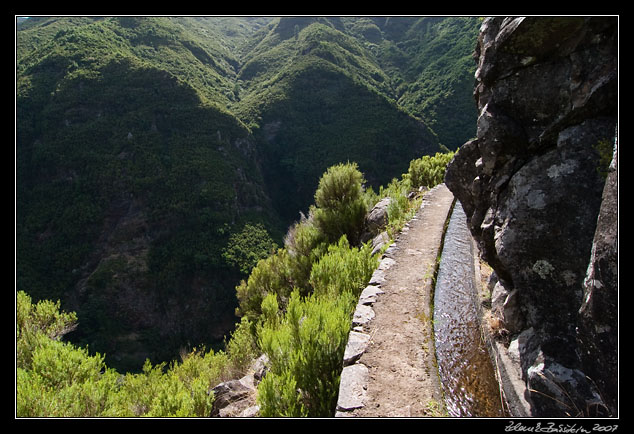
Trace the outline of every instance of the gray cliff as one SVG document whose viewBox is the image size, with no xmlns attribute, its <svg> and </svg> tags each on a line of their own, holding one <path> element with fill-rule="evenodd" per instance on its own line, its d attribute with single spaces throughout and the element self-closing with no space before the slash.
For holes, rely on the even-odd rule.
<svg viewBox="0 0 634 434">
<path fill-rule="evenodd" d="M 474 56 L 478 65 L 474 95 L 479 113 L 476 138 L 464 144 L 448 167 L 445 182 L 462 204 L 483 258 L 492 266 L 499 279 L 498 289 L 503 301 L 498 313 L 518 349 L 521 368 L 534 415 L 548 417 L 571 416 L 616 416 L 617 382 L 617 238 L 618 198 L 617 194 L 618 42 L 617 17 L 493 17 L 483 22 Z"/>
</svg>

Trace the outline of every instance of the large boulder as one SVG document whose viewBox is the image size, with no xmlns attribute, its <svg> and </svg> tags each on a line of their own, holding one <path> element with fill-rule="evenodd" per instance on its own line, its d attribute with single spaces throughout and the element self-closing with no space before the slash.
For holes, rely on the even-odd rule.
<svg viewBox="0 0 634 434">
<path fill-rule="evenodd" d="M 531 328 L 535 330 L 529 351 L 520 352 L 525 379 L 531 387 L 536 414 L 569 415 L 599 408 L 596 397 L 613 391 L 601 390 L 600 371 L 590 384 L 584 384 L 588 357 L 580 357 L 579 325 L 583 325 L 584 348 L 592 352 L 602 348 L 607 359 L 616 360 L 614 341 L 603 336 L 602 344 L 593 346 L 599 334 L 591 332 L 594 322 L 592 307 L 587 302 L 580 317 L 579 310 L 583 303 L 584 287 L 605 181 L 605 162 L 610 161 L 616 134 L 618 92 L 617 79 L 617 19 L 610 17 L 544 17 L 514 18 L 494 17 L 483 21 L 475 54 L 478 64 L 474 96 L 479 111 L 477 137 L 462 146 L 447 169 L 445 183 L 463 205 L 472 234 L 478 243 L 483 257 L 494 269 L 515 307 L 504 312 L 515 333 Z M 613 293 L 602 290 L 598 309 L 611 330 L 616 328 Z M 551 390 L 553 384 L 571 385 L 572 378 L 578 394 L 567 403 L 559 403 Z M 586 285 L 586 294 L 599 293 Z"/>
<path fill-rule="evenodd" d="M 385 228 L 388 222 L 388 212 L 389 206 L 392 200 L 390 197 L 385 197 L 376 204 L 374 206 L 366 216 L 365 225 L 366 223 L 366 229 L 373 235 L 378 234 L 381 230 Z"/>
<path fill-rule="evenodd" d="M 384 243 L 381 233 L 386 228 L 389 219 L 388 212 L 392 197 L 385 197 L 375 204 L 371 210 L 366 215 L 364 221 L 364 230 L 360 238 L 360 242 L 364 243 L 376 237 L 376 240 L 372 242 L 375 247 L 378 244 Z"/>
<path fill-rule="evenodd" d="M 209 393 L 213 394 L 214 399 L 210 413 L 210 417 L 254 417 L 258 415 L 259 411 L 259 407 L 256 402 L 257 386 L 268 371 L 269 358 L 264 354 L 255 360 L 250 368 L 242 378 L 229 380 L 221 383 L 210 389 Z"/>
<path fill-rule="evenodd" d="M 219 384 L 212 389 L 214 400 L 210 416 L 213 417 L 220 417 L 237 416 L 243 411 L 251 406 L 252 399 L 250 399 L 255 393 L 255 389 L 252 385 L 236 379 L 227 381 Z"/>
</svg>

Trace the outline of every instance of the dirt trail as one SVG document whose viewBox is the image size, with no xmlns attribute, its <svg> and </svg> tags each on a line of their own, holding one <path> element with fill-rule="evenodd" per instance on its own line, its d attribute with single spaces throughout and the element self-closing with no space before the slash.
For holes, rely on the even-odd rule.
<svg viewBox="0 0 634 434">
<path fill-rule="evenodd" d="M 370 281 L 382 291 L 371 305 L 375 317 L 354 329 L 370 337 L 365 350 L 354 364 L 347 367 L 363 371 L 364 385 L 351 384 L 350 380 L 342 375 L 342 388 L 358 388 L 357 399 L 362 405 L 339 408 L 338 416 L 369 417 L 421 417 L 437 415 L 438 405 L 442 403 L 441 385 L 437 373 L 430 310 L 432 291 L 432 279 L 441 242 L 443 230 L 453 201 L 453 195 L 443 184 L 427 192 L 417 214 L 409 223 L 383 258 L 378 278 Z"/>
</svg>

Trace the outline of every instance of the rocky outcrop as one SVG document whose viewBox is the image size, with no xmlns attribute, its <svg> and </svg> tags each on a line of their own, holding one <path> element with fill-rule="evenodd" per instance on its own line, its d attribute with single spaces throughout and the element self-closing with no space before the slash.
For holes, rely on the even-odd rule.
<svg viewBox="0 0 634 434">
<path fill-rule="evenodd" d="M 392 198 L 390 197 L 385 197 L 375 204 L 368 212 L 365 217 L 364 224 L 364 230 L 361 236 L 360 241 L 364 243 L 372 239 L 373 241 L 373 248 L 377 248 L 377 251 L 389 238 L 385 230 L 388 223 L 388 211 Z"/>
<path fill-rule="evenodd" d="M 209 392 L 214 397 L 212 408 L 210 413 L 210 417 L 254 417 L 258 416 L 259 410 L 256 400 L 257 390 L 257 386 L 268 370 L 269 359 L 266 355 L 262 355 L 256 360 L 248 371 L 242 378 L 229 380 L 221 383 L 212 388 Z"/>
<path fill-rule="evenodd" d="M 241 416 L 245 411 L 250 414 L 249 408 L 255 407 L 251 403 L 252 399 L 248 399 L 255 395 L 255 387 L 242 379 L 227 381 L 219 384 L 212 389 L 214 400 L 210 416 L 213 417 L 218 417 Z M 253 413 L 257 412 L 256 408 Z"/>
<path fill-rule="evenodd" d="M 380 200 L 370 211 L 366 217 L 366 229 L 370 234 L 375 235 L 379 233 L 386 226 L 388 222 L 388 212 L 389 206 L 392 200 L 392 197 L 387 197 Z"/>
<path fill-rule="evenodd" d="M 475 54 L 477 62 L 475 98 L 479 112 L 477 138 L 464 144 L 448 167 L 445 182 L 462 204 L 483 258 L 493 267 L 503 287 L 495 295 L 509 297 L 502 304 L 502 317 L 516 340 L 520 335 L 519 356 L 535 414 L 542 416 L 615 415 L 616 388 L 611 373 L 596 368 L 597 356 L 614 368 L 616 361 L 616 233 L 614 208 L 598 224 L 615 236 L 607 240 L 595 232 L 605 181 L 603 165 L 615 148 L 618 88 L 617 77 L 617 19 L 609 17 L 544 17 L 514 18 L 494 17 L 483 22 Z M 592 253 L 595 266 L 587 267 Z M 602 245 L 593 248 L 593 238 Z"/>
<path fill-rule="evenodd" d="M 618 366 L 615 350 L 618 346 L 618 304 L 618 194 L 617 149 L 615 145 L 614 154 L 605 185 L 597 226 L 593 242 L 591 258 L 584 284 L 583 303 L 579 311 L 578 335 L 580 343 L 580 352 L 585 373 L 595 380 L 609 408 L 615 410 L 617 406 L 618 378 Z"/>
</svg>

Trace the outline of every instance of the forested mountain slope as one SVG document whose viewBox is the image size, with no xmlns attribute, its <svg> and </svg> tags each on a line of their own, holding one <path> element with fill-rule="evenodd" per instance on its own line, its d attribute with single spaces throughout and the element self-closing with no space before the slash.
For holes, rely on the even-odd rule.
<svg viewBox="0 0 634 434">
<path fill-rule="evenodd" d="M 224 92 L 232 88 L 229 63 L 224 57 L 196 44 L 177 24 L 162 19 L 132 20 L 107 19 L 74 26 L 67 25 L 35 51 L 18 55 L 17 146 L 17 284 L 37 297 L 65 300 L 78 313 L 80 325 L 75 338 L 108 355 L 136 350 L 135 364 L 147 357 L 168 357 L 185 341 L 202 342 L 222 338 L 224 331 L 234 323 L 235 296 L 232 291 L 241 274 L 222 257 L 233 232 L 240 232 L 247 222 L 279 226 L 263 186 L 251 131 L 225 109 L 228 100 Z M 168 354 L 152 354 L 153 348 L 167 348 Z M 215 60 L 203 64 L 197 57 Z"/>
<path fill-rule="evenodd" d="M 355 161 L 375 188 L 406 171 L 410 160 L 446 147 L 454 149 L 476 131 L 472 100 L 473 68 L 470 60 L 479 24 L 476 18 L 230 17 L 107 17 L 34 17 L 19 23 L 16 38 L 16 189 L 16 285 L 37 299 L 61 299 L 65 308 L 78 312 L 79 326 L 71 338 L 111 357 L 108 362 L 123 369 L 139 368 L 144 359 L 167 360 L 181 347 L 219 340 L 234 325 L 235 286 L 258 259 L 266 256 L 288 226 L 311 202 L 320 175 L 333 163 Z"/>
</svg>

